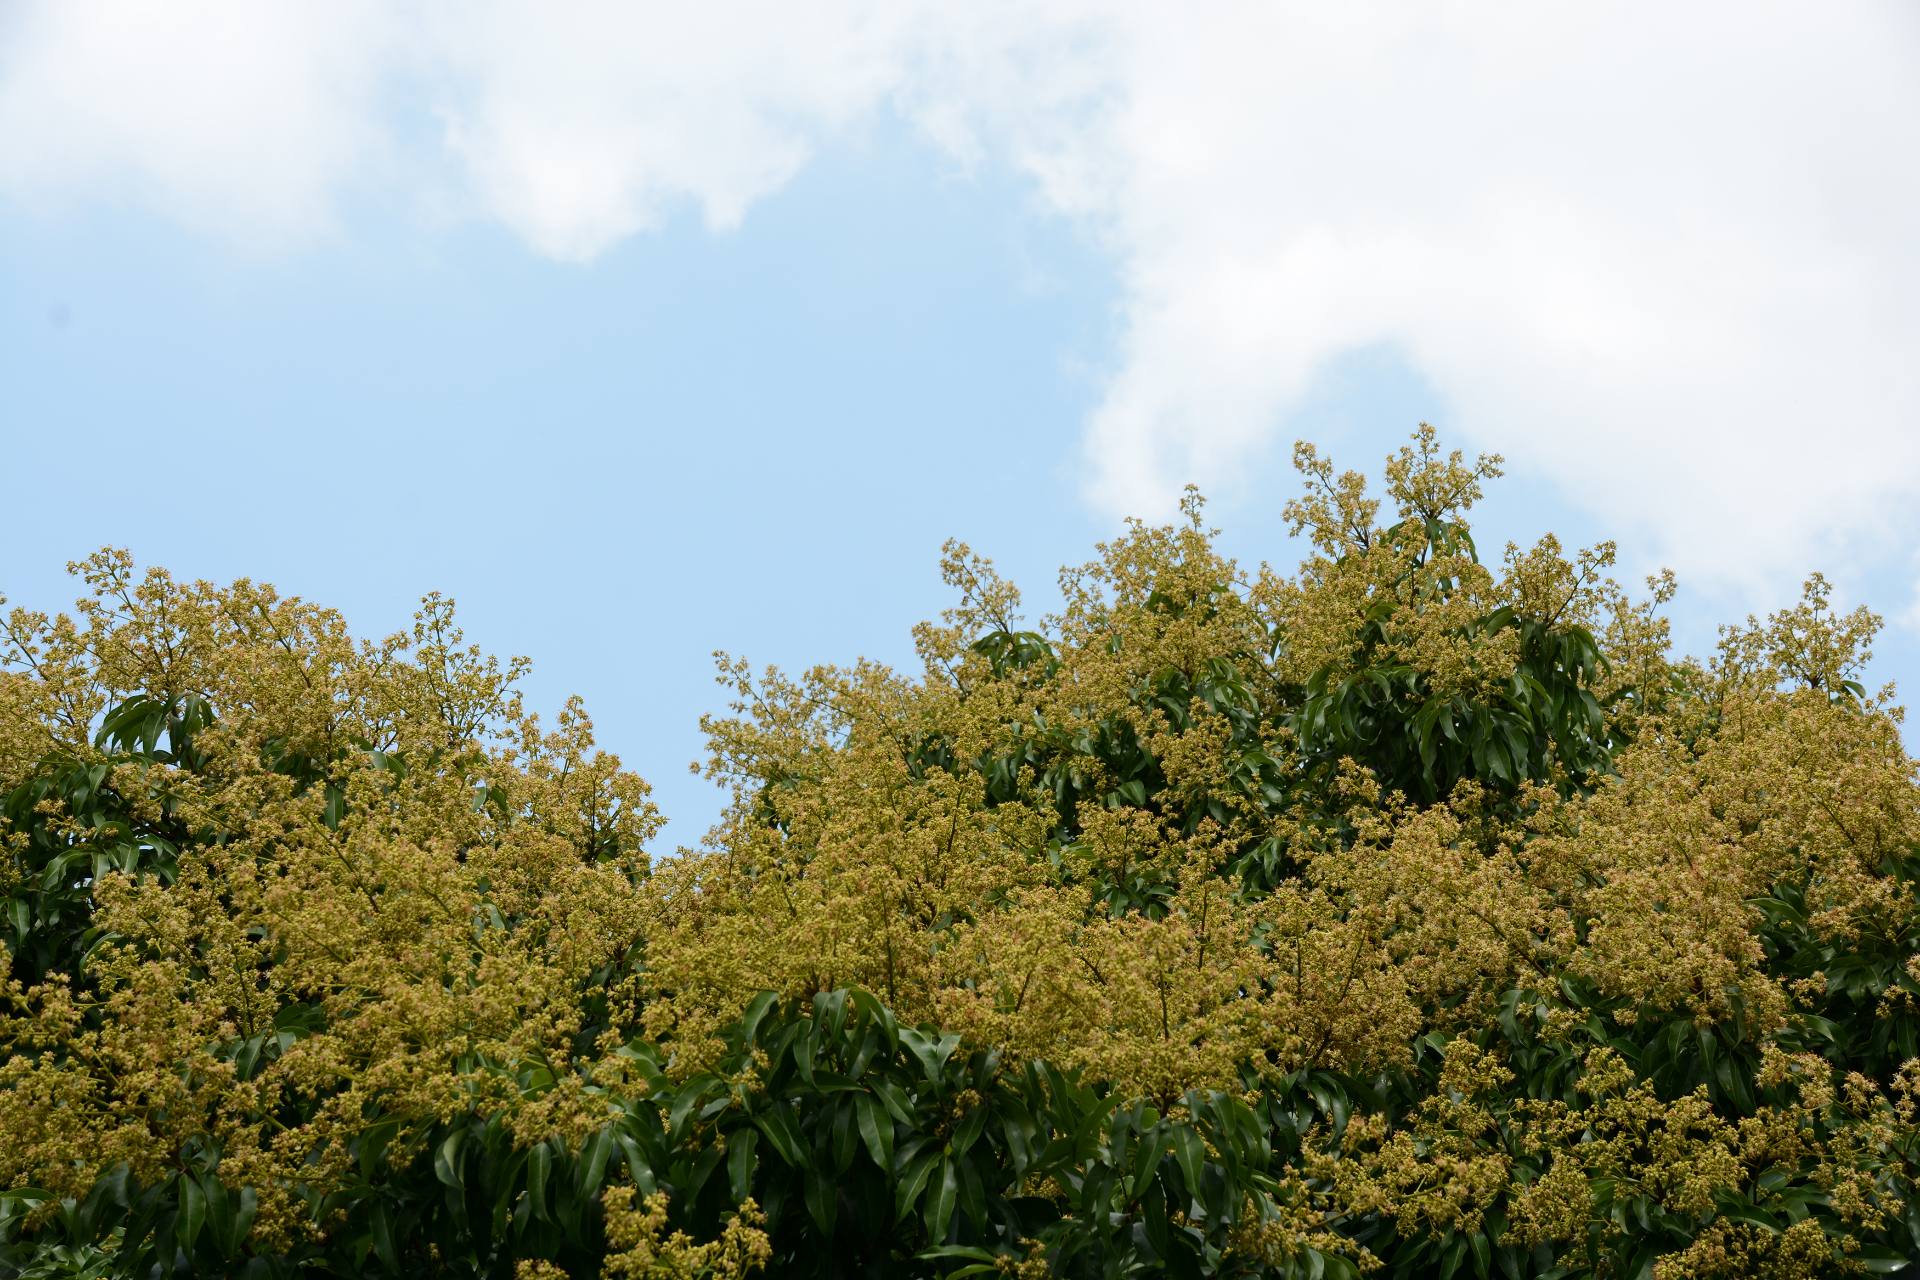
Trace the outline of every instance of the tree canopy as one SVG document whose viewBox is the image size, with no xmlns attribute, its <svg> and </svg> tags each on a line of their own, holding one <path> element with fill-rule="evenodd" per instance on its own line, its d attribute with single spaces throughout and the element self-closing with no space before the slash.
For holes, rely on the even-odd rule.
<svg viewBox="0 0 1920 1280">
<path fill-rule="evenodd" d="M 941 561 L 957 603 L 916 632 L 918 670 L 862 662 L 788 675 L 721 658 L 733 709 L 703 723 L 731 805 L 701 846 L 661 857 L 649 788 L 598 747 L 578 701 L 546 723 L 515 692 L 524 664 L 488 658 L 430 596 L 407 634 L 356 640 L 338 614 L 255 583 L 185 583 L 109 549 L 75 567 L 86 589 L 73 615 L 9 614 L 0 695 L 0 1269 L 25 1276 L 334 1275 L 509 1277 L 964 1276 L 1795 1276 L 1895 1272 L 1920 1253 L 1919 789 L 1892 695 L 1860 683 L 1877 618 L 1837 611 L 1818 576 L 1796 608 L 1728 627 L 1705 659 L 1671 651 L 1664 576 L 1637 598 L 1611 581 L 1612 546 L 1569 552 L 1552 537 L 1483 560 L 1467 519 L 1499 459 L 1465 460 L 1424 428 L 1386 463 L 1383 496 L 1302 445 L 1303 492 L 1285 510 L 1309 555 L 1292 575 L 1225 558 L 1193 494 L 1172 526 L 1136 523 L 1063 578 L 1059 613 L 1027 622 L 1016 589 L 959 543 Z"/>
</svg>

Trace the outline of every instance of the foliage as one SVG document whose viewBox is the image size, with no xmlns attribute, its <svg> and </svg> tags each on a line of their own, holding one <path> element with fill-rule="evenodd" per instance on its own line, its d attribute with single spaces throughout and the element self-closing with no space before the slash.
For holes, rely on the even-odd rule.
<svg viewBox="0 0 1920 1280">
<path fill-rule="evenodd" d="M 1659 612 L 1672 581 L 1635 603 L 1607 579 L 1611 547 L 1567 556 L 1552 538 L 1483 566 L 1465 516 L 1498 463 L 1443 454 L 1425 429 L 1387 463 L 1388 523 L 1361 479 L 1300 448 L 1306 490 L 1287 513 L 1312 550 L 1296 575 L 1245 571 L 1219 554 L 1194 496 L 1174 527 L 1136 525 L 1064 580 L 1061 612 L 1027 625 L 1013 588 L 958 544 L 943 561 L 960 603 L 916 634 L 923 671 L 822 667 L 796 678 L 722 659 L 735 710 L 705 725 L 734 804 L 700 848 L 649 859 L 659 822 L 644 785 L 598 749 L 577 702 L 546 727 L 513 693 L 519 670 L 468 647 L 436 596 L 405 635 L 355 642 L 337 615 L 254 584 L 184 584 L 107 551 L 76 567 L 89 588 L 74 618 L 12 613 L 0 685 L 0 932 L 0 1270 L 25 1275 L 855 1276 L 1797 1276 L 1898 1270 L 1920 1251 L 1919 793 L 1890 693 L 1870 697 L 1857 678 L 1876 620 L 1834 611 L 1818 577 L 1800 607 L 1728 630 L 1710 662 L 1674 658 Z"/>
</svg>

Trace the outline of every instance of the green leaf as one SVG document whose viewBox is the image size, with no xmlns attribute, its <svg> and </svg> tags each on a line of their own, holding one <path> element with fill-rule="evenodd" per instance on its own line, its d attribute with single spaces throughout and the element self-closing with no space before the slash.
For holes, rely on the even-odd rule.
<svg viewBox="0 0 1920 1280">
<path fill-rule="evenodd" d="M 536 1219 L 544 1221 L 548 1219 L 549 1213 L 546 1190 L 552 1163 L 553 1152 L 548 1142 L 540 1142 L 530 1149 L 527 1167 L 526 1182 L 530 1211 Z"/>
<path fill-rule="evenodd" d="M 795 1169 L 804 1169 L 809 1163 L 790 1109 L 783 1103 L 778 1103 L 753 1117 L 754 1124 L 768 1139 L 775 1151 L 788 1166 Z"/>
<path fill-rule="evenodd" d="M 740 1033 L 743 1041 L 749 1044 L 756 1042 L 759 1026 L 778 1001 L 778 993 L 773 991 L 763 991 L 754 997 L 747 1006 L 740 1023 Z"/>
<path fill-rule="evenodd" d="M 960 1041 L 960 1036 L 956 1033 L 935 1037 L 916 1029 L 903 1029 L 901 1033 L 902 1042 L 920 1063 L 929 1082 L 938 1085 L 940 1078 L 941 1069 Z"/>
<path fill-rule="evenodd" d="M 904 1175 L 896 1185 L 895 1197 L 896 1201 L 895 1222 L 904 1220 L 918 1201 L 932 1171 L 941 1158 L 938 1151 L 928 1150 L 920 1153 L 910 1161 Z"/>
<path fill-rule="evenodd" d="M 735 1204 L 747 1198 L 752 1188 L 752 1176 L 755 1166 L 755 1152 L 759 1136 L 758 1131 L 752 1128 L 744 1128 L 729 1134 L 727 1157 L 730 1191 Z"/>
<path fill-rule="evenodd" d="M 1172 1132 L 1172 1151 L 1183 1176 L 1188 1197 L 1198 1197 L 1201 1186 L 1201 1171 L 1205 1156 L 1204 1144 L 1198 1133 L 1188 1125 L 1179 1125 Z"/>
<path fill-rule="evenodd" d="M 988 1117 L 988 1108 L 983 1105 L 975 1105 L 967 1114 L 956 1128 L 951 1142 L 952 1150 L 955 1155 L 962 1155 L 970 1150 L 983 1131 Z"/>
<path fill-rule="evenodd" d="M 1158 1168 L 1165 1150 L 1160 1133 L 1153 1131 L 1141 1134 L 1134 1155 L 1134 1160 L 1129 1187 L 1129 1198 L 1137 1200 L 1144 1195 Z"/>
<path fill-rule="evenodd" d="M 860 1134 L 871 1157 L 882 1173 L 892 1173 L 894 1138 L 894 1126 L 892 1117 L 888 1115 L 879 1100 L 872 1094 L 857 1095 L 855 1102 Z"/>
<path fill-rule="evenodd" d="M 978 1228 L 987 1225 L 987 1210 L 984 1184 L 975 1161 L 961 1160 L 959 1164 L 959 1205 L 967 1220 Z"/>
<path fill-rule="evenodd" d="M 175 1239 L 179 1249 L 191 1258 L 195 1242 L 206 1219 L 207 1198 L 197 1179 L 190 1173 L 181 1173 L 177 1179 L 179 1205 L 175 1225 Z"/>
<path fill-rule="evenodd" d="M 901 1124 L 911 1127 L 915 1124 L 915 1115 L 910 1103 L 908 1096 L 900 1086 L 889 1080 L 879 1080 L 872 1085 L 873 1092 L 885 1105 L 890 1115 Z"/>
<path fill-rule="evenodd" d="M 952 1244 L 946 1244 L 925 1249 L 915 1255 L 916 1259 L 931 1260 L 948 1258 L 991 1263 L 997 1263 L 1002 1255 L 981 1247 Z"/>
<path fill-rule="evenodd" d="M 614 1145 L 612 1131 L 607 1127 L 603 1127 L 590 1136 L 582 1147 L 576 1181 L 577 1192 L 582 1200 L 593 1201 L 599 1198 L 606 1167 Z"/>
<path fill-rule="evenodd" d="M 443 1140 L 436 1150 L 433 1161 L 434 1172 L 437 1179 L 447 1187 L 457 1190 L 462 1187 L 463 1181 L 460 1166 L 460 1153 L 466 1134 L 464 1129 L 456 1129 Z"/>
<path fill-rule="evenodd" d="M 822 1233 L 830 1238 L 833 1233 L 837 1212 L 837 1179 L 817 1169 L 803 1178 L 803 1192 L 809 1215 Z"/>
<path fill-rule="evenodd" d="M 855 1103 L 851 1097 L 841 1096 L 834 1100 L 831 1139 L 833 1165 L 836 1173 L 844 1173 L 851 1164 L 856 1146 L 860 1139 L 856 1118 L 857 1110 Z"/>
<path fill-rule="evenodd" d="M 942 1158 L 940 1174 L 934 1181 L 927 1212 L 927 1219 L 930 1239 L 943 1241 L 948 1233 L 957 1199 L 958 1187 L 958 1175 L 952 1160 Z"/>
<path fill-rule="evenodd" d="M 224 1253 L 229 1257 L 236 1256 L 249 1233 L 258 1209 L 258 1198 L 256 1190 L 252 1186 L 241 1187 L 238 1196 L 238 1209 L 233 1219 L 233 1230 L 225 1243 Z"/>
<path fill-rule="evenodd" d="M 1484 1278 L 1491 1274 L 1491 1246 L 1485 1234 L 1480 1231 L 1476 1231 L 1467 1238 L 1475 1260 L 1476 1275 Z"/>
<path fill-rule="evenodd" d="M 391 1275 L 399 1275 L 403 1271 L 393 1228 L 393 1223 L 385 1202 L 375 1201 L 371 1213 L 372 1239 L 374 1250 Z"/>
</svg>

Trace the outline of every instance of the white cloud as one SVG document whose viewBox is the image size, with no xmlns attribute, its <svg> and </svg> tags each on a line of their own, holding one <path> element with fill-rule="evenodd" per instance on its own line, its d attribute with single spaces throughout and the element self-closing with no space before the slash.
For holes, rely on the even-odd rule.
<svg viewBox="0 0 1920 1280">
<path fill-rule="evenodd" d="M 1441 6 L 1417 24 L 1390 18 L 1404 7 L 1348 5 L 1273 9 L 1213 22 L 1189 9 L 1144 7 L 1113 54 L 1117 105 L 1079 118 L 1088 141 L 1068 153 L 1102 155 L 1113 167 L 1089 202 L 1106 220 L 1126 275 L 1128 330 L 1120 369 L 1088 431 L 1095 497 L 1123 510 L 1165 504 L 1181 478 L 1222 481 L 1326 360 L 1359 344 L 1396 343 L 1446 397 L 1456 422 L 1521 465 L 1551 473 L 1606 512 L 1645 522 L 1682 566 L 1729 576 L 1797 570 L 1813 542 L 1873 530 L 1904 515 L 1920 480 L 1920 243 L 1909 212 L 1920 206 L 1920 28 L 1910 7 Z"/>
<path fill-rule="evenodd" d="M 1079 221 L 1111 251 L 1123 285 L 1124 337 L 1104 399 L 1086 428 L 1090 499 L 1108 510 L 1160 510 L 1185 480 L 1227 486 L 1325 362 L 1354 347 L 1395 344 L 1439 390 L 1464 431 L 1609 515 L 1642 526 L 1680 568 L 1730 581 L 1771 579 L 1860 540 L 1911 531 L 1920 455 L 1920 11 L 1900 0 L 1819 5 L 1158 5 L 826 3 L 639 7 L 613 3 L 518 3 L 304 6 L 243 2 L 145 7 L 45 0 L 16 6 L 0 28 L 0 191 L 40 201 L 105 192 L 253 240 L 313 235 L 345 193 L 434 167 L 399 163 L 395 101 L 425 103 L 473 210 L 506 223 L 543 254 L 582 261 L 689 204 L 722 229 L 796 173 L 837 131 L 886 106 L 906 113 L 955 156 L 1010 164 L 1033 176 L 1043 205 Z"/>
<path fill-rule="evenodd" d="M 387 139 L 376 113 L 380 77 L 398 35 L 375 0 L 343 0 L 324 6 L 233 3 L 229 0 L 169 0 L 164 4 L 53 2 L 0 5 L 0 192 L 43 205 L 77 194 L 146 204 L 259 249 L 325 232 L 338 195 L 381 169 L 389 159 Z"/>
<path fill-rule="evenodd" d="M 438 7 L 426 29 L 428 50 L 440 69 L 448 143 L 466 164 L 483 205 L 547 255 L 587 260 L 624 236 L 656 226 L 674 200 L 691 200 L 715 229 L 734 227 L 751 204 L 782 186 L 806 162 L 820 138 L 872 108 L 899 84 L 906 9 L 853 3 L 638 6 L 613 0 L 563 4 L 489 2 Z"/>
</svg>

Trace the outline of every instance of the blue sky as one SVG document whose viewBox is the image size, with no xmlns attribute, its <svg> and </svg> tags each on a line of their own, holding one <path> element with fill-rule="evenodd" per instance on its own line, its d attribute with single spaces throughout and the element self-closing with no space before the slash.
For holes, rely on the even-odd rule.
<svg viewBox="0 0 1920 1280">
<path fill-rule="evenodd" d="M 1669 58 L 1626 29 L 1401 29 L 1377 14 L 1333 30 L 1298 9 L 1164 30 L 1068 8 L 985 34 L 937 7 L 900 20 L 852 4 L 815 23 L 737 41 L 727 25 L 632 32 L 611 17 L 542 23 L 543 55 L 522 38 L 534 9 L 484 4 L 471 29 L 426 3 L 407 27 L 350 4 L 329 20 L 205 1 L 132 36 L 50 4 L 0 14 L 0 428 L 12 472 L 0 587 L 15 603 L 57 608 L 72 595 L 63 564 L 104 543 L 191 577 L 251 576 L 341 608 L 363 633 L 397 628 L 427 589 L 456 596 L 472 639 L 535 659 L 534 702 L 584 694 L 606 744 L 654 782 L 677 842 L 697 839 L 719 801 L 690 775 L 716 647 L 780 665 L 911 656 L 907 629 L 945 604 L 934 563 L 943 538 L 964 537 L 1046 604 L 1056 568 L 1197 479 L 1236 554 L 1284 561 L 1290 442 L 1305 435 L 1368 469 L 1420 419 L 1513 461 L 1484 512 L 1482 540 L 1619 537 L 1626 570 L 1681 569 L 1680 633 L 1698 649 L 1719 621 L 1787 602 L 1812 567 L 1891 617 L 1876 674 L 1910 684 L 1920 669 L 1913 600 L 1920 261 L 1903 200 L 1920 191 L 1920 39 L 1898 6 L 1858 5 L 1852 26 L 1671 29 Z M 1557 77 L 1505 76 L 1533 41 L 1570 59 Z M 1423 93 L 1465 76 L 1478 90 L 1426 122 Z M 1784 108 L 1738 95 L 1787 69 Z M 1591 110 L 1587 81 L 1652 105 Z"/>
</svg>

